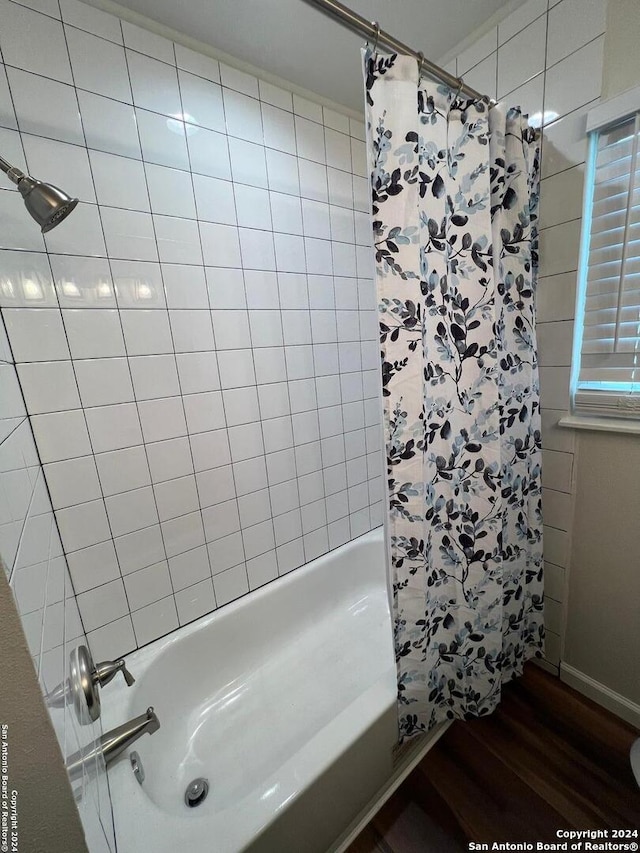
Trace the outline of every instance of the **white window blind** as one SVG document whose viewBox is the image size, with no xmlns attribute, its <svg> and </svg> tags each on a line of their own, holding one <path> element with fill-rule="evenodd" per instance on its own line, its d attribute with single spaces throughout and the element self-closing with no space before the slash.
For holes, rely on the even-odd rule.
<svg viewBox="0 0 640 853">
<path fill-rule="evenodd" d="M 578 414 L 640 418 L 640 111 L 592 133 L 589 166 L 586 182 L 586 199 L 580 279 L 582 322 L 578 321 L 579 351 L 574 352 L 574 360 L 579 353 L 579 370 L 574 362 L 574 411 Z"/>
</svg>

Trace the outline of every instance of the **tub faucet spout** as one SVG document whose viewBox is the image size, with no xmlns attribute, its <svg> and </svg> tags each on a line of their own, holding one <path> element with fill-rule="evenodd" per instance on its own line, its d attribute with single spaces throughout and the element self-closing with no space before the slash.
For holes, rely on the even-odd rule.
<svg viewBox="0 0 640 853">
<path fill-rule="evenodd" d="M 145 733 L 154 734 L 161 726 L 153 707 L 149 707 L 145 713 L 113 729 L 101 737 L 99 743 L 107 767 L 125 750 L 141 737 Z"/>
<path fill-rule="evenodd" d="M 149 707 L 145 713 L 121 725 L 102 735 L 94 745 L 87 750 L 81 750 L 70 757 L 66 768 L 72 781 L 80 777 L 84 769 L 88 770 L 95 765 L 94 759 L 101 755 L 107 768 L 124 751 L 136 741 L 145 733 L 154 734 L 161 726 L 153 707 Z"/>
</svg>

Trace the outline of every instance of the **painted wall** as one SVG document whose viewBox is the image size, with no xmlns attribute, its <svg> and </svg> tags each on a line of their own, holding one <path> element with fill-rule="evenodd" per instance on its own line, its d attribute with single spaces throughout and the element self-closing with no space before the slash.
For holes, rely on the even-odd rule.
<svg viewBox="0 0 640 853">
<path fill-rule="evenodd" d="M 638 520 L 640 516 L 640 441 L 638 436 L 590 432 L 578 436 L 576 501 L 567 607 L 566 638 L 562 661 L 636 705 L 636 724 L 640 718 L 640 617 L 638 610 L 640 599 L 640 561 L 638 557 Z"/>
<path fill-rule="evenodd" d="M 233 600 L 381 523 L 382 491 L 378 393 L 378 355 L 363 124 L 74 0 L 37 2 L 38 12 L 12 0 L 0 0 L 0 149 L 6 157 L 77 195 L 82 203 L 74 215 L 43 239 L 26 216 L 17 193 L 6 180 L 0 190 L 0 301 L 89 643 L 96 658 L 120 656 Z"/>
<path fill-rule="evenodd" d="M 603 72 L 603 97 L 609 98 L 640 84 L 640 54 L 637 49 L 640 36 L 640 11 L 636 0 L 607 0 L 607 32 L 605 46 L 605 58 Z"/>
<path fill-rule="evenodd" d="M 636 705 L 633 719 L 640 722 L 640 617 L 637 604 L 640 599 L 640 561 L 638 557 L 638 519 L 640 515 L 640 441 L 638 436 L 628 436 L 612 433 L 582 432 L 578 435 L 576 504 L 573 528 L 564 657 L 566 663 Z M 640 85 L 640 58 L 637 49 L 640 38 L 640 6 L 632 0 L 608 0 L 603 77 L 603 96 L 612 97 L 629 88 Z"/>
<path fill-rule="evenodd" d="M 569 564 L 574 487 L 575 434 L 556 425 L 569 406 L 569 379 L 586 144 L 584 134 L 587 112 L 600 98 L 605 27 L 605 0 L 530 0 L 456 57 L 450 68 L 472 85 L 491 96 L 521 107 L 540 122 L 544 115 L 540 201 L 540 259 L 537 326 L 539 349 L 543 438 L 543 507 L 544 515 L 546 622 L 547 631 L 546 660 L 557 668 L 561 658 L 561 639 L 564 630 L 565 574 Z"/>
<path fill-rule="evenodd" d="M 67 678 L 69 654 L 74 647 L 86 641 L 54 516 L 4 328 L 0 324 L 0 560 L 4 570 L 0 579 L 0 659 L 2 663 L 2 691 L 0 697 L 0 723 L 9 724 L 11 781 L 19 795 L 21 849 L 77 849 L 70 844 L 81 832 L 72 792 L 64 780 L 56 783 L 66 758 L 82 748 L 89 747 L 101 733 L 100 725 L 80 726 L 71 707 L 59 708 L 49 707 L 50 723 L 42 699 Z M 74 783 L 73 789 L 87 840 L 93 853 L 115 851 L 112 814 L 105 774 L 96 762 L 93 773 Z M 65 832 L 70 840 L 63 844 Z"/>
</svg>

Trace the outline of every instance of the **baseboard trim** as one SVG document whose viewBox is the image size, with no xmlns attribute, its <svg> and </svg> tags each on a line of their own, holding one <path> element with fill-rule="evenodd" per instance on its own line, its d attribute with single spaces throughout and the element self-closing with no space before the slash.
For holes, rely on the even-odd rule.
<svg viewBox="0 0 640 853">
<path fill-rule="evenodd" d="M 640 705 L 632 702 L 589 676 L 561 660 L 560 667 L 560 680 L 640 730 Z"/>
<path fill-rule="evenodd" d="M 557 677 L 559 676 L 559 668 L 558 664 L 554 664 L 550 662 L 543 658 L 531 658 L 530 662 L 547 672 Z"/>
<path fill-rule="evenodd" d="M 343 834 L 330 849 L 329 853 L 343 853 L 364 829 L 375 815 L 451 725 L 453 721 L 447 721 L 439 725 L 426 735 L 416 739 L 415 746 L 403 753 L 387 783 L 379 790 Z"/>
</svg>

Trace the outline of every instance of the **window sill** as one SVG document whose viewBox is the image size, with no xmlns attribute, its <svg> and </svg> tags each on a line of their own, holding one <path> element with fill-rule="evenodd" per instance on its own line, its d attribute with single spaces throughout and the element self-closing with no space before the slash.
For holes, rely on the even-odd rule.
<svg viewBox="0 0 640 853">
<path fill-rule="evenodd" d="M 640 434 L 640 418 L 636 420 L 617 418 L 593 417 L 588 417 L 568 414 L 562 417 L 558 422 L 558 426 L 565 428 L 622 433 L 629 434 Z"/>
</svg>

